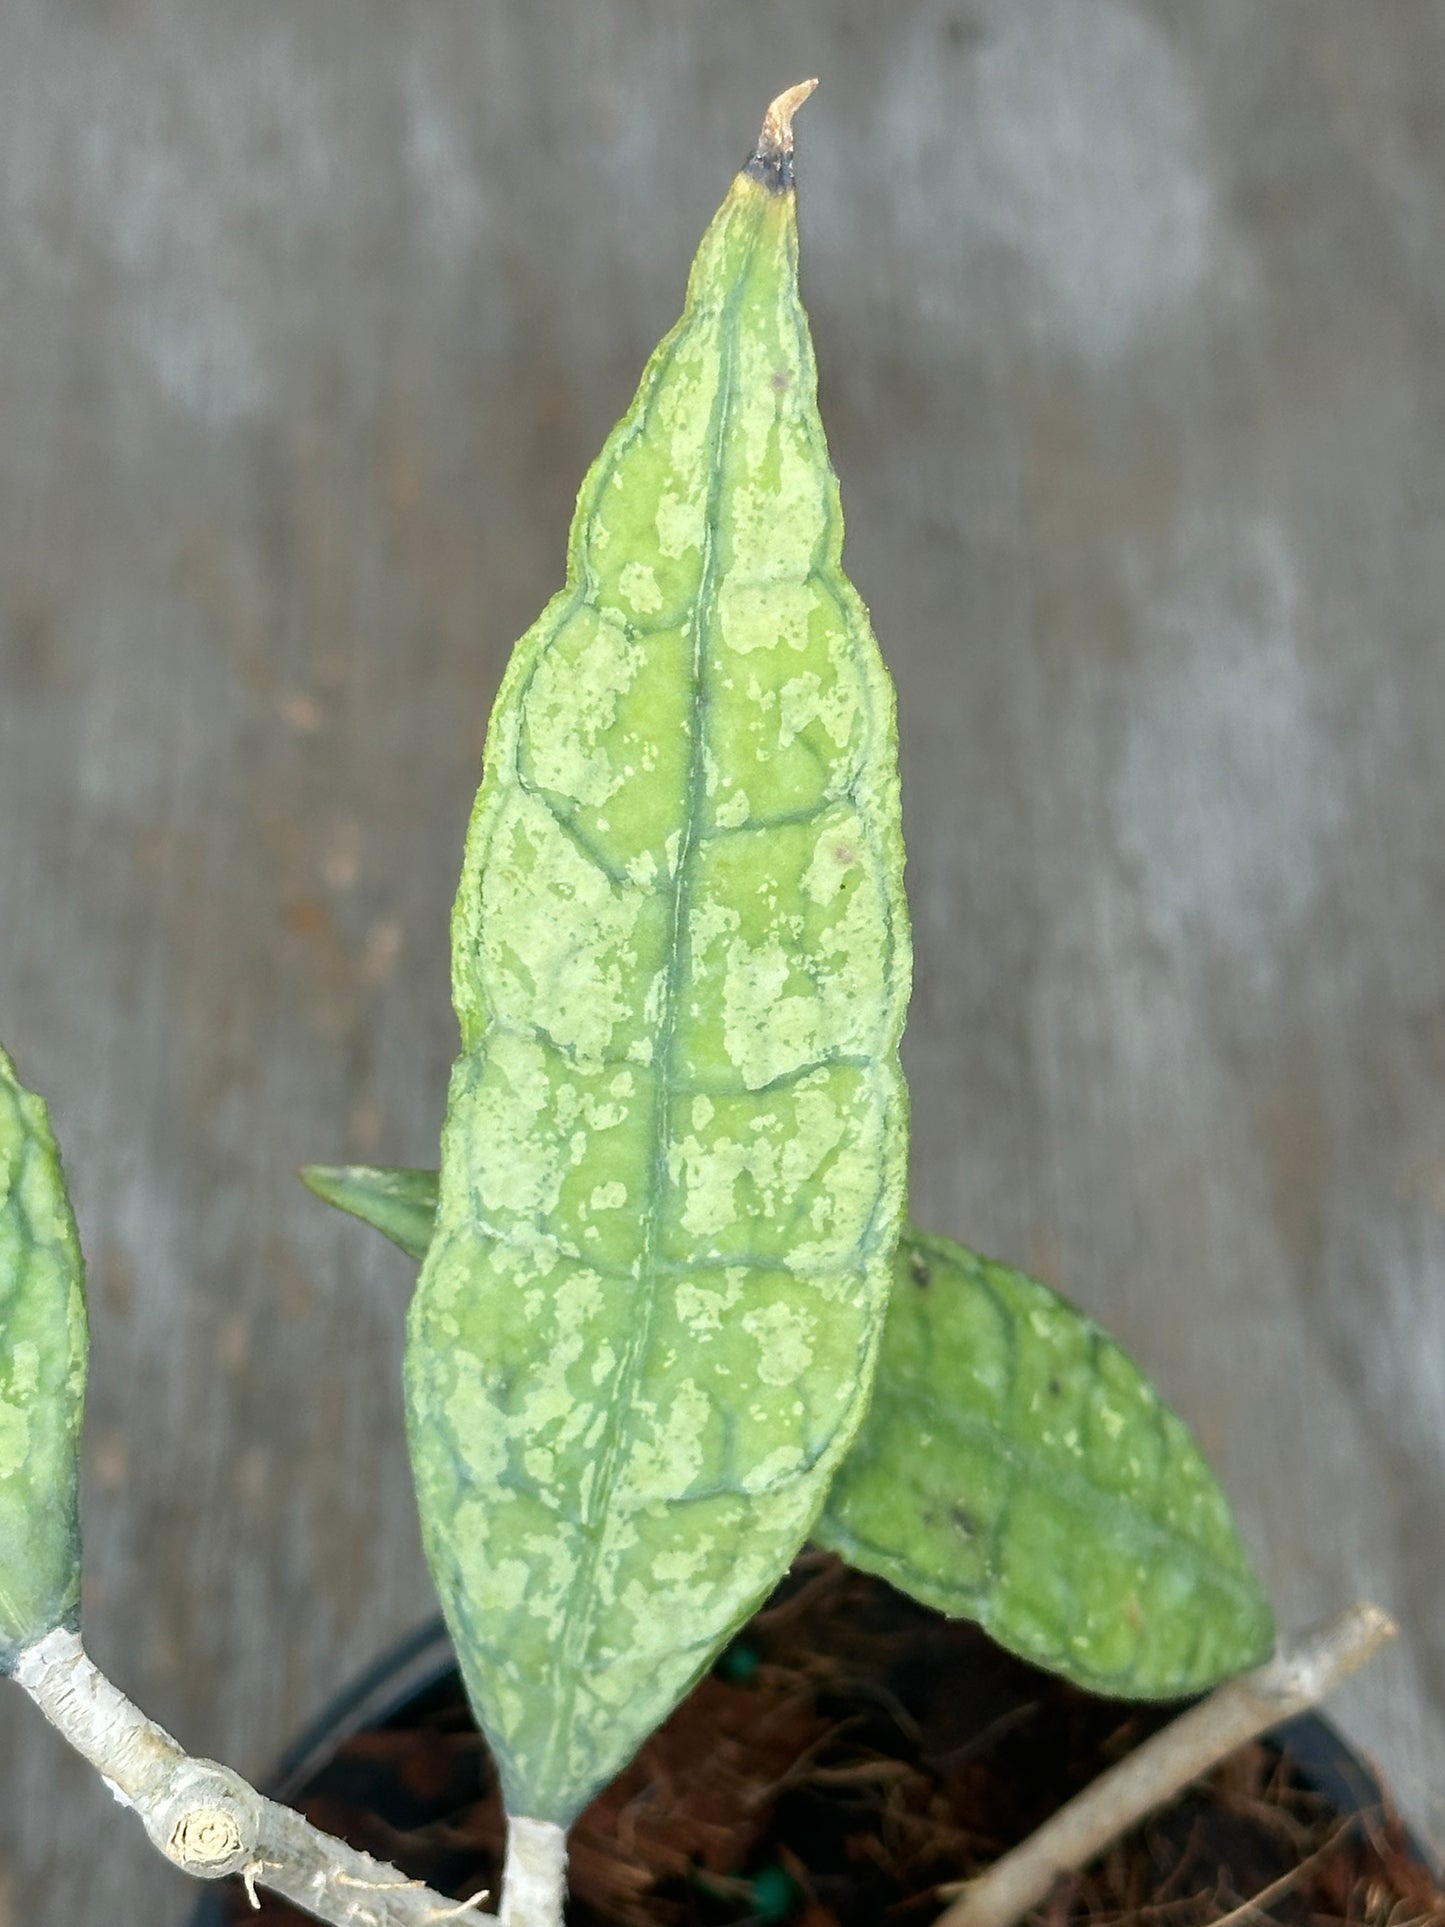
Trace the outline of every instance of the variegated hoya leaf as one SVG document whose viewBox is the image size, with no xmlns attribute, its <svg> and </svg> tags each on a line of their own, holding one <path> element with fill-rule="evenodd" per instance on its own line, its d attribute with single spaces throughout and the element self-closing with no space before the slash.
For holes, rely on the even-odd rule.
<svg viewBox="0 0 1445 1927">
<path fill-rule="evenodd" d="M 803 89 L 783 98 L 700 246 L 683 312 L 583 486 L 571 535 L 566 586 L 516 648 L 494 710 L 453 920 L 453 990 L 463 1038 L 444 1121 L 438 1216 L 410 1316 L 406 1369 L 410 1441 L 427 1551 L 473 1704 L 496 1754 L 510 1812 L 565 1824 L 625 1762 L 789 1563 L 867 1406 L 905 1189 L 906 1103 L 897 1054 L 910 976 L 892 695 L 862 604 L 841 569 L 842 519 L 816 403 L 813 350 L 798 293 L 790 114 Z"/>
<path fill-rule="evenodd" d="M 45 1104 L 19 1082 L 10 1058 L 0 1049 L 0 1671 L 9 1670 L 22 1648 L 57 1627 L 75 1625 L 79 1608 L 78 1444 L 82 1420 L 88 1349 L 82 1263 L 74 1220 Z"/>
<path fill-rule="evenodd" d="M 838 1473 L 812 1537 L 939 1611 L 980 1621 L 1002 1644 L 1086 1687 L 1125 1697 L 1174 1697 L 1196 1692 L 1265 1658 L 1273 1640 L 1273 1618 L 1217 1484 L 1183 1423 L 1163 1404 L 1131 1361 L 1101 1330 L 1044 1285 L 945 1239 L 907 1229 L 902 1236 L 872 1404 Z M 315 1193 L 376 1227 L 418 1260 L 429 1244 L 437 1196 L 436 1172 L 351 1168 L 303 1173 Z"/>
<path fill-rule="evenodd" d="M 942 1238 L 908 1232 L 901 1243 L 875 1394 L 865 1426 L 833 1485 L 813 1538 L 940 1611 L 978 1620 L 1000 1644 L 1091 1689 L 1123 1696 L 1166 1698 L 1195 1693 L 1267 1657 L 1273 1645 L 1272 1613 L 1237 1534 L 1226 1499 L 1187 1427 L 1159 1398 L 1137 1367 L 1103 1331 L 1039 1282 Z"/>
</svg>

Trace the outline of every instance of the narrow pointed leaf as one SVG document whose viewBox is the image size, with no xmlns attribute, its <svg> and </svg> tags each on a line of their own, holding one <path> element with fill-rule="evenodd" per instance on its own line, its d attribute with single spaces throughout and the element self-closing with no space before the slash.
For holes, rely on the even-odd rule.
<svg viewBox="0 0 1445 1927">
<path fill-rule="evenodd" d="M 618 1770 L 774 1582 L 805 1535 L 867 1404 L 903 1201 L 907 1109 L 897 1055 L 909 974 L 892 695 L 860 600 L 841 570 L 842 517 L 815 399 L 815 362 L 796 282 L 797 242 L 787 98 L 701 243 L 681 320 L 650 361 L 635 400 L 582 487 L 563 590 L 516 648 L 494 712 L 453 922 L 453 989 L 463 1037 L 444 1126 L 437 1226 L 412 1307 L 407 1356 L 409 1431 L 426 1547 L 473 1703 L 498 1758 L 510 1811 L 565 1823 Z"/>
<path fill-rule="evenodd" d="M 416 1260 L 424 1259 L 433 1232 L 437 1200 L 438 1181 L 437 1172 L 357 1166 L 332 1167 L 306 1166 L 299 1173 L 302 1180 L 317 1197 L 371 1225 Z"/>
<path fill-rule="evenodd" d="M 10 1058 L 0 1049 L 0 1671 L 9 1670 L 20 1650 L 56 1627 L 77 1624 L 79 1605 L 78 1451 L 87 1364 L 87 1332 L 82 1263 L 73 1216 L 45 1104 L 19 1082 Z"/>
<path fill-rule="evenodd" d="M 1115 1343 L 1046 1286 L 944 1239 L 908 1229 L 902 1236 L 871 1407 L 832 1487 L 814 1538 L 940 1611 L 980 1621 L 1002 1644 L 1084 1686 L 1122 1696 L 1173 1697 L 1196 1692 L 1265 1658 L 1273 1642 L 1273 1618 L 1216 1482 L 1191 1435 Z M 312 1187 L 419 1257 L 425 1249 L 436 1198 L 436 1173 L 350 1168 L 342 1185 Z M 402 1224 L 395 1211 L 402 1194 L 415 1215 Z"/>
<path fill-rule="evenodd" d="M 1189 1431 L 1108 1335 L 1042 1284 L 945 1239 L 909 1231 L 900 1246 L 875 1395 L 866 1423 L 831 1489 L 814 1539 L 940 1611 L 979 1621 L 1000 1644 L 1091 1689 L 1126 1696 L 1167 1698 L 1198 1692 L 1268 1656 L 1273 1644 L 1273 1616 L 1237 1534 L 1227 1501 Z"/>
</svg>

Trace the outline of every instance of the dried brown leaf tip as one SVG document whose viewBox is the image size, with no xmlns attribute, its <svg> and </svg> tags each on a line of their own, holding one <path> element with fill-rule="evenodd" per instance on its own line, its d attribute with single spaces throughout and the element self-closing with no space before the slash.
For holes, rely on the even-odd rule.
<svg viewBox="0 0 1445 1927">
<path fill-rule="evenodd" d="M 793 116 L 818 86 L 817 78 L 812 78 L 787 89 L 772 102 L 766 113 L 757 145 L 743 171 L 773 193 L 781 194 L 790 190 L 794 182 L 793 153 Z"/>
</svg>

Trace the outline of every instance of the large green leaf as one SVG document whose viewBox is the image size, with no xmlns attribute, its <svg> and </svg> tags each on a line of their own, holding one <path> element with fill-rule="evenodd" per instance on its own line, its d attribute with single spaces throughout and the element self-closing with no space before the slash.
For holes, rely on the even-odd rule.
<svg viewBox="0 0 1445 1927">
<path fill-rule="evenodd" d="M 976 1619 L 1003 1645 L 1096 1691 L 1163 1699 L 1197 1692 L 1267 1656 L 1273 1645 L 1273 1616 L 1237 1534 L 1226 1499 L 1187 1427 L 1161 1400 L 1133 1362 L 1100 1328 L 1039 1282 L 942 1238 L 914 1232 L 901 1243 L 875 1394 L 866 1424 L 832 1487 L 814 1539 L 946 1614 Z"/>
<path fill-rule="evenodd" d="M 0 1049 L 0 1670 L 9 1670 L 20 1650 L 52 1629 L 77 1623 L 79 1604 L 78 1444 L 82 1419 L 87 1361 L 87 1331 L 82 1264 L 76 1229 L 45 1104 L 19 1082 L 10 1058 Z"/>
<path fill-rule="evenodd" d="M 910 976 L 892 697 L 861 602 L 841 570 L 842 516 L 816 405 L 814 356 L 799 295 L 787 101 L 702 240 L 683 312 L 580 491 L 565 587 L 515 649 L 493 715 L 453 922 L 453 989 L 463 1039 L 444 1122 L 438 1218 L 411 1312 L 406 1367 L 409 1433 L 426 1547 L 473 1704 L 498 1758 L 510 1811 L 565 1823 L 627 1759 L 779 1575 L 807 1531 L 868 1403 L 905 1189 L 906 1103 L 897 1054 Z"/>
<path fill-rule="evenodd" d="M 1041 1283 L 942 1238 L 908 1229 L 900 1245 L 872 1406 L 832 1486 L 815 1539 L 945 1613 L 977 1620 L 1009 1648 L 1090 1688 L 1123 1696 L 1174 1697 L 1198 1691 L 1265 1658 L 1273 1640 L 1273 1616 L 1231 1520 L 1227 1503 L 1190 1433 L 1108 1335 Z M 437 1196 L 437 1173 L 348 1167 L 302 1173 L 316 1194 L 376 1227 L 418 1260 L 430 1241 Z"/>
</svg>

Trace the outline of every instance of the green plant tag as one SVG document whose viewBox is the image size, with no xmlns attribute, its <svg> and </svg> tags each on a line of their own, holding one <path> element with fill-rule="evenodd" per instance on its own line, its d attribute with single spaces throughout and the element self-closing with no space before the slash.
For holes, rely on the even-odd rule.
<svg viewBox="0 0 1445 1927">
<path fill-rule="evenodd" d="M 902 1235 L 872 1405 L 831 1489 L 815 1539 L 938 1610 L 978 1620 L 1004 1645 L 1086 1687 L 1123 1696 L 1172 1697 L 1193 1693 L 1268 1656 L 1274 1622 L 1221 1492 L 1186 1427 L 1158 1398 L 1134 1364 L 1102 1331 L 1042 1284 L 941 1238 L 910 1230 Z M 303 1173 L 315 1193 L 377 1228 L 419 1260 L 429 1243 L 437 1195 L 437 1173 L 350 1168 Z"/>
<path fill-rule="evenodd" d="M 940 1611 L 980 1622 L 1002 1645 L 1093 1690 L 1124 1696 L 1166 1698 L 1196 1693 L 1269 1656 L 1274 1636 L 1272 1613 L 1235 1528 L 1227 1501 L 1190 1432 L 1109 1336 L 1044 1285 L 942 1238 L 909 1232 L 901 1242 L 873 1405 L 856 1444 L 833 1485 L 814 1539 Z"/>
<path fill-rule="evenodd" d="M 798 93 L 783 98 L 701 244 L 681 319 L 651 359 L 634 402 L 584 483 L 571 535 L 566 586 L 516 648 L 494 710 L 453 921 L 453 992 L 463 1037 L 444 1122 L 438 1215 L 410 1316 L 406 1369 L 409 1433 L 425 1543 L 471 1699 L 496 1755 L 511 1813 L 565 1824 L 625 1762 L 789 1563 L 864 1413 L 887 1301 L 904 1190 L 906 1103 L 897 1054 L 910 978 L 892 695 L 862 605 L 841 569 L 842 519 L 816 403 L 814 356 L 798 292 L 790 117 Z"/>
<path fill-rule="evenodd" d="M 55 1628 L 78 1624 L 80 1567 L 78 1457 L 88 1351 L 82 1263 L 75 1225 L 45 1104 L 19 1082 L 10 1058 L 0 1049 L 0 1671 L 9 1671 L 21 1649 Z"/>
</svg>

